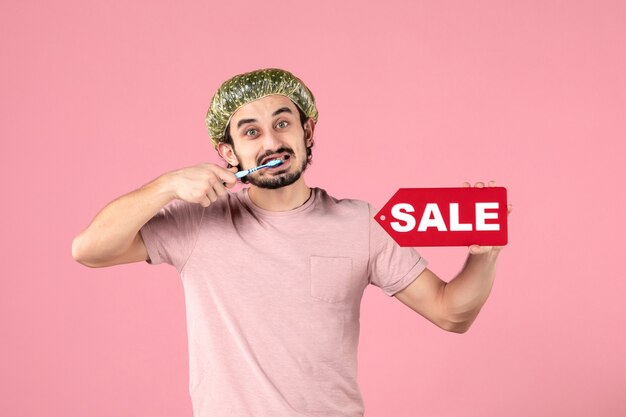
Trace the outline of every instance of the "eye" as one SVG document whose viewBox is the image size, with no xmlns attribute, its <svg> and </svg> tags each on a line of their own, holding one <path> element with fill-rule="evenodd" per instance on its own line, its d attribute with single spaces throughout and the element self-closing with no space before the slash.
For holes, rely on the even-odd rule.
<svg viewBox="0 0 626 417">
<path fill-rule="evenodd" d="M 246 136 L 252 136 L 256 135 L 257 131 L 256 129 L 248 129 L 245 133 Z"/>
<path fill-rule="evenodd" d="M 289 123 L 286 121 L 280 121 L 277 125 L 277 127 L 282 128 L 287 127 Z"/>
</svg>

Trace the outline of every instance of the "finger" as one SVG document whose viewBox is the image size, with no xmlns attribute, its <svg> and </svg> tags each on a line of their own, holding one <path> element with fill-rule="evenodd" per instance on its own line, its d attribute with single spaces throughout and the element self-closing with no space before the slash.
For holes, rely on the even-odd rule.
<svg viewBox="0 0 626 417">
<path fill-rule="evenodd" d="M 222 185 L 226 188 L 230 189 L 235 187 L 237 183 L 238 182 L 232 183 L 222 182 Z"/>
<path fill-rule="evenodd" d="M 223 184 L 228 188 L 234 187 L 237 183 L 238 178 L 234 174 L 238 171 L 237 167 L 230 167 L 219 171 L 218 174 Z"/>
<path fill-rule="evenodd" d="M 237 180 L 233 181 L 235 182 L 222 182 L 222 185 L 227 188 L 229 189 L 234 188 L 237 184 Z"/>
<path fill-rule="evenodd" d="M 206 195 L 204 195 L 200 202 L 201 205 L 206 208 L 207 207 L 212 203 Z"/>
<path fill-rule="evenodd" d="M 490 246 L 482 246 L 474 244 L 469 247 L 469 249 L 470 253 L 476 255 L 486 253 L 490 251 L 492 247 Z"/>
<path fill-rule="evenodd" d="M 513 205 L 512 204 L 508 204 L 507 209 L 507 215 L 511 213 L 513 208 Z"/>
<path fill-rule="evenodd" d="M 206 194 L 210 201 L 213 202 L 217 201 L 218 198 L 217 195 L 212 187 L 209 187 L 207 190 Z"/>
<path fill-rule="evenodd" d="M 218 181 L 213 184 L 213 188 L 218 197 L 221 197 L 226 195 L 227 193 L 226 189 L 224 187 L 223 183 L 222 183 Z"/>
<path fill-rule="evenodd" d="M 488 182 L 488 187 L 495 187 L 496 182 L 492 180 Z"/>
<path fill-rule="evenodd" d="M 463 182 L 462 187 L 470 187 L 470 183 L 466 181 L 467 182 Z"/>
<path fill-rule="evenodd" d="M 482 182 L 477 182 L 475 185 L 475 187 L 479 188 L 483 188 L 484 187 L 484 183 Z"/>
</svg>

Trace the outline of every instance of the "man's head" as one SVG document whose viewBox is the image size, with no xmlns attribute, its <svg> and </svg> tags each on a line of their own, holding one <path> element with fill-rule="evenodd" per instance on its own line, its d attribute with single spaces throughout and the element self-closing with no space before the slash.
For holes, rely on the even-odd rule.
<svg viewBox="0 0 626 417">
<path fill-rule="evenodd" d="M 229 165 L 236 166 L 240 169 L 248 169 L 278 157 L 285 161 L 282 165 L 272 168 L 260 170 L 248 176 L 249 181 L 256 186 L 267 188 L 278 188 L 296 182 L 311 160 L 311 148 L 313 144 L 313 132 L 318 115 L 313 95 L 303 83 L 289 72 L 277 69 L 265 69 L 238 75 L 223 83 L 213 98 L 207 116 L 206 121 L 210 136 L 219 154 Z"/>
</svg>

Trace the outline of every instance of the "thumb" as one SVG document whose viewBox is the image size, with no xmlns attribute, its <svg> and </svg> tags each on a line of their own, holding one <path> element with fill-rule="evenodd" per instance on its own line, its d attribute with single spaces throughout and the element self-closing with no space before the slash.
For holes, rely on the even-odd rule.
<svg viewBox="0 0 626 417">
<path fill-rule="evenodd" d="M 486 253 L 492 248 L 488 246 L 482 246 L 475 244 L 474 244 L 469 247 L 469 252 L 474 255 L 476 255 Z"/>
<path fill-rule="evenodd" d="M 225 168 L 225 170 L 229 172 L 221 176 L 224 185 L 228 188 L 232 188 L 236 186 L 237 182 L 237 178 L 233 175 L 234 173 L 238 172 L 238 167 L 232 166 L 234 167 Z"/>
</svg>

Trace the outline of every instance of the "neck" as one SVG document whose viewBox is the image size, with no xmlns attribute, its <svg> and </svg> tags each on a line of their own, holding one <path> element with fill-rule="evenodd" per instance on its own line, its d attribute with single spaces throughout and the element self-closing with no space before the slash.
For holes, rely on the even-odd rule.
<svg viewBox="0 0 626 417">
<path fill-rule="evenodd" d="M 308 200 L 312 191 L 305 183 L 302 177 L 297 181 L 291 185 L 275 189 L 260 188 L 252 184 L 247 192 L 252 202 L 257 206 L 265 210 L 272 211 L 288 211 L 301 206 Z"/>
</svg>

